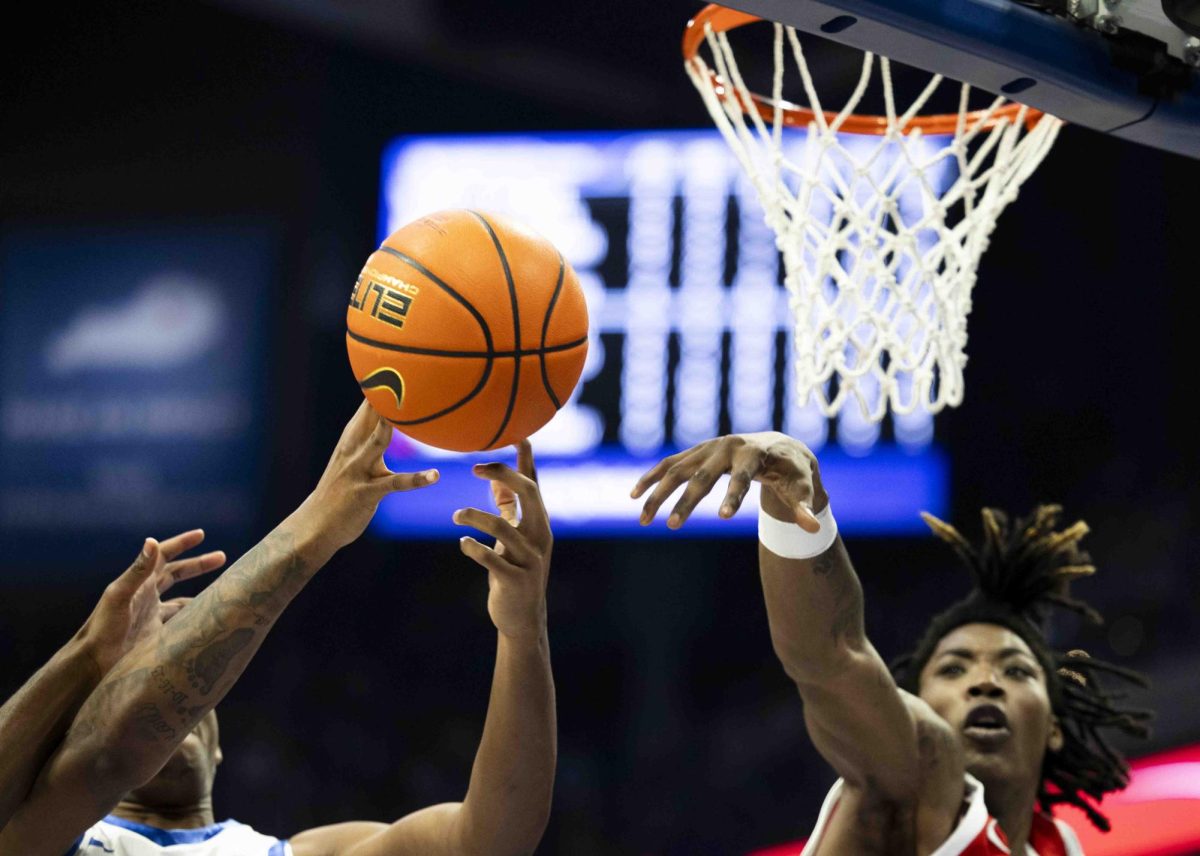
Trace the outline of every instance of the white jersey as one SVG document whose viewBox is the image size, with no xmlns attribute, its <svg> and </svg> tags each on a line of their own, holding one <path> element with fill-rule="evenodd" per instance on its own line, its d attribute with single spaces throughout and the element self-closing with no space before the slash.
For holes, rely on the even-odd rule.
<svg viewBox="0 0 1200 856">
<path fill-rule="evenodd" d="M 109 815 L 86 831 L 65 856 L 293 856 L 289 843 L 257 832 L 250 827 L 231 820 L 196 829 L 160 829 Z"/>
</svg>

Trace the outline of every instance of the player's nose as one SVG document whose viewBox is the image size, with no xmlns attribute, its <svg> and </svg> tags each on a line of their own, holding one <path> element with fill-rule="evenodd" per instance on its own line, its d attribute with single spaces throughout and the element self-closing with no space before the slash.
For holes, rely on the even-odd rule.
<svg viewBox="0 0 1200 856">
<path fill-rule="evenodd" d="M 972 698 L 1002 698 L 1005 694 L 1004 689 L 996 680 L 990 669 L 978 675 L 980 676 L 968 686 L 968 695 Z"/>
</svg>

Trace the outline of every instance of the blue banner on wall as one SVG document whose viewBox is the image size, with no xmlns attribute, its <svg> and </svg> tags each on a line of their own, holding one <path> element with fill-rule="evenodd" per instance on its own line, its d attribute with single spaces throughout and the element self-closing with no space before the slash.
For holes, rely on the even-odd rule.
<svg viewBox="0 0 1200 856">
<path fill-rule="evenodd" d="M 186 227 L 182 228 L 33 228 L 5 231 L 0 244 L 0 524 L 9 539 L 90 532 L 165 536 L 196 525 L 237 533 L 255 520 L 263 414 L 265 312 L 275 270 L 268 233 L 252 228 Z"/>
</svg>

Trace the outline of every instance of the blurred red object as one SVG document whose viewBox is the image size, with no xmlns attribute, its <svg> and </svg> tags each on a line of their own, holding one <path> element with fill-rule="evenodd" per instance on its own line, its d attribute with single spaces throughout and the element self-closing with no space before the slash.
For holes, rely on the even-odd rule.
<svg viewBox="0 0 1200 856">
<path fill-rule="evenodd" d="M 1057 806 L 1055 814 L 1075 828 L 1086 856 L 1181 856 L 1200 852 L 1200 744 L 1131 761 L 1130 786 L 1123 791 L 1109 795 L 1099 807 L 1111 822 L 1112 832 L 1104 833 L 1096 829 L 1080 810 L 1067 806 Z M 806 840 L 754 851 L 747 856 L 799 856 Z"/>
</svg>

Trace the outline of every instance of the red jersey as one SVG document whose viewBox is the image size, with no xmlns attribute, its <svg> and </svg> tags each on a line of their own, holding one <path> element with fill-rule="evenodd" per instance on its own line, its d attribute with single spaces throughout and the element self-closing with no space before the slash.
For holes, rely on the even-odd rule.
<svg viewBox="0 0 1200 856">
<path fill-rule="evenodd" d="M 1005 837 L 996 820 L 987 813 L 982 784 L 966 773 L 966 810 L 950 835 L 930 856 L 1003 856 L 1010 853 Z M 1042 813 L 1034 813 L 1027 853 L 1019 856 L 1085 856 L 1074 832 L 1068 825 Z M 844 781 L 839 779 L 830 791 L 824 803 L 812 834 L 800 856 L 813 856 L 840 799 Z"/>
</svg>

